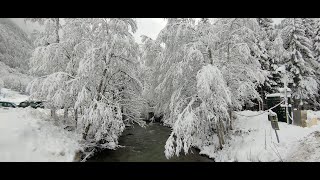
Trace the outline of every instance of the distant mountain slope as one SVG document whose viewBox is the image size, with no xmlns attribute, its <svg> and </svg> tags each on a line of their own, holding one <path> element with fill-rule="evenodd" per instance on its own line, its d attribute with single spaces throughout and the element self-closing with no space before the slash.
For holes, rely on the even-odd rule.
<svg viewBox="0 0 320 180">
<path fill-rule="evenodd" d="M 0 89 L 3 87 L 16 90 L 24 93 L 27 84 L 31 81 L 32 77 L 28 76 L 27 73 L 29 69 L 29 60 L 33 47 L 31 42 L 28 38 L 27 34 L 18 26 L 9 19 L 5 18 L 0 18 Z"/>
<path fill-rule="evenodd" d="M 0 61 L 12 68 L 16 68 L 17 69 L 21 72 L 27 72 L 28 68 L 28 60 L 30 57 L 33 47 L 31 42 L 28 38 L 27 34 L 18 26 L 9 19 L 7 18 L 0 18 Z"/>
</svg>

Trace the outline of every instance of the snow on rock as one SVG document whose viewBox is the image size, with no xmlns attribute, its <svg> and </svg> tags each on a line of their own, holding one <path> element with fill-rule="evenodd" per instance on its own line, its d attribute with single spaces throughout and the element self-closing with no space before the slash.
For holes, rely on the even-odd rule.
<svg viewBox="0 0 320 180">
<path fill-rule="evenodd" d="M 19 103 L 24 101 L 27 100 L 28 100 L 29 96 L 20 94 L 21 93 L 5 88 L 1 88 L 0 91 L 0 101 L 5 101 L 12 102 L 18 105 L 19 105 Z"/>
<path fill-rule="evenodd" d="M 306 151 L 303 147 L 304 143 L 311 149 L 315 149 L 318 144 L 319 147 L 320 141 L 320 136 L 311 135 L 313 134 L 320 135 L 320 125 L 311 126 L 310 128 L 305 128 L 287 124 L 279 121 L 279 126 L 280 130 L 277 131 L 279 136 L 280 143 L 277 142 L 275 131 L 271 128 L 271 124 L 268 120 L 268 113 L 249 111 L 236 112 L 238 118 L 235 122 L 235 128 L 232 132 L 227 142 L 224 146 L 222 150 L 216 152 L 212 146 L 203 147 L 200 154 L 205 154 L 219 162 L 220 161 L 238 161 L 242 162 L 257 161 L 255 162 L 262 161 L 266 162 L 273 161 L 320 161 L 320 153 L 316 154 L 312 150 Z M 250 116 L 252 117 L 245 117 Z"/>
<path fill-rule="evenodd" d="M 41 110 L 29 108 L 22 109 L 18 108 L 14 109 L 0 109 L 0 161 L 10 161 L 16 162 L 35 161 L 37 162 L 42 161 L 46 162 L 57 161 L 73 161 L 73 159 L 77 150 L 81 149 L 79 144 L 80 136 L 73 132 L 67 131 L 60 127 L 54 125 L 48 115 L 48 110 Z"/>
</svg>

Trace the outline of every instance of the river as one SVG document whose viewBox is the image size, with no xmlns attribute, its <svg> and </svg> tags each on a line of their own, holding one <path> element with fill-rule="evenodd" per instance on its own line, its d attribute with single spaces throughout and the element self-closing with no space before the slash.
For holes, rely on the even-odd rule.
<svg viewBox="0 0 320 180">
<path fill-rule="evenodd" d="M 127 128 L 119 139 L 119 144 L 126 147 L 119 148 L 115 150 L 106 150 L 99 152 L 91 158 L 86 161 L 91 162 L 153 162 L 213 162 L 215 161 L 199 154 L 199 151 L 193 148 L 190 150 L 193 152 L 186 155 L 183 153 L 178 157 L 175 156 L 168 160 L 164 154 L 164 147 L 167 139 L 171 133 L 171 129 L 167 127 L 163 126 L 159 123 L 149 123 L 147 127 L 143 128 L 137 125 Z"/>
</svg>

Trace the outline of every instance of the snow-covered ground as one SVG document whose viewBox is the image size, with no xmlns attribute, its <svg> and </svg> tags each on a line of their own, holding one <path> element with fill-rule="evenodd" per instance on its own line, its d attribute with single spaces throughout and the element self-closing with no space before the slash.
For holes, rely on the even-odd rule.
<svg viewBox="0 0 320 180">
<path fill-rule="evenodd" d="M 241 161 L 239 162 L 253 161 L 320 161 L 320 150 L 316 150 L 320 148 L 320 124 L 318 120 L 318 125 L 303 128 L 298 126 L 290 125 L 279 121 L 279 126 L 280 130 L 277 131 L 279 136 L 280 143 L 277 142 L 275 131 L 271 128 L 271 124 L 268 120 L 268 114 L 266 113 L 260 115 L 261 112 L 243 111 L 237 113 L 245 116 L 238 115 L 235 121 L 235 128 L 232 133 L 228 142 L 221 151 L 214 152 L 213 147 L 208 146 L 203 148 L 200 154 L 205 154 L 219 162 L 224 161 Z M 247 116 L 252 116 L 254 115 L 258 115 L 253 117 L 244 117 Z M 316 112 L 316 115 L 320 113 Z"/>
<path fill-rule="evenodd" d="M 278 132 L 280 143 L 277 142 L 276 136 L 266 113 L 250 111 L 237 112 L 237 118 L 234 122 L 234 129 L 223 149 L 219 151 L 215 151 L 213 147 L 208 146 L 201 149 L 201 154 L 205 154 L 219 162 L 224 161 L 316 161 L 320 161 L 320 124 L 309 127 L 304 128 L 279 122 L 280 129 Z M 75 132 L 70 132 L 54 124 L 50 118 L 50 114 L 49 110 L 41 109 L 24 108 L 6 109 L 0 108 L 0 161 L 73 161 L 76 152 L 82 148 L 79 143 L 81 136 Z M 1 90 L 0 101 L 6 101 L 18 103 L 28 99 L 28 96 L 22 95 L 17 92 L 4 88 Z M 320 120 L 320 112 L 308 111 L 308 120 L 316 117 Z"/>
<path fill-rule="evenodd" d="M 43 161 L 47 162 L 56 161 L 73 161 L 76 151 L 82 148 L 79 145 L 80 136 L 74 132 L 70 132 L 62 128 L 55 125 L 50 118 L 50 110 L 26 108 L 14 108 L 6 109 L 0 108 L 0 161 L 17 161 L 21 162 L 28 161 Z M 26 96 L 20 95 L 16 92 L 5 89 L 6 95 L 2 100 L 13 102 L 20 102 L 28 98 Z"/>
<path fill-rule="evenodd" d="M 76 152 L 80 147 L 78 141 L 81 138 L 76 134 L 65 130 L 60 127 L 54 125 L 49 118 L 49 112 L 43 112 L 47 110 L 44 110 L 28 108 L 22 109 L 18 108 L 14 109 L 0 109 L 0 161 L 72 161 Z"/>
<path fill-rule="evenodd" d="M 23 95 L 18 92 L 5 88 L 1 88 L 0 91 L 0 101 L 7 101 L 12 102 L 18 105 L 20 104 L 18 103 L 25 101 L 26 99 L 27 101 L 29 97 L 27 95 Z"/>
</svg>

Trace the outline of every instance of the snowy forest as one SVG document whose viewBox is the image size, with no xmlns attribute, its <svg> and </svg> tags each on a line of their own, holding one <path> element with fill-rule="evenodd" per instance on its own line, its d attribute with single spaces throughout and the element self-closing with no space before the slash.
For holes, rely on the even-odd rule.
<svg viewBox="0 0 320 180">
<path fill-rule="evenodd" d="M 269 94 L 277 93 L 279 88 L 287 87 L 291 89 L 292 107 L 297 110 L 320 111 L 320 18 L 284 18 L 279 24 L 275 24 L 272 18 L 167 18 L 165 26 L 154 39 L 145 35 L 141 35 L 141 43 L 135 40 L 134 35 L 139 28 L 135 18 L 24 18 L 25 23 L 38 23 L 44 30 L 34 30 L 29 36 L 9 19 L 4 18 L 0 20 L 0 101 L 5 101 L 5 92 L 15 92 L 27 97 L 28 101 L 44 101 L 44 109 L 16 108 L 15 112 L 0 109 L 0 128 L 6 129 L 4 118 L 14 116 L 18 118 L 36 116 L 51 125 L 45 131 L 53 131 L 64 143 L 55 146 L 63 146 L 64 150 L 61 156 L 66 156 L 70 153 L 66 159 L 26 159 L 26 161 L 73 161 L 76 155 L 79 161 L 84 161 L 106 150 L 120 151 L 123 145 L 119 140 L 129 128 L 148 128 L 151 123 L 159 123 L 169 130 L 164 142 L 161 146 L 161 153 L 168 160 L 185 156 L 197 152 L 217 161 L 295 161 L 294 157 L 302 157 L 300 149 L 287 155 L 283 154 L 291 143 L 298 149 L 298 142 L 286 143 L 286 139 L 295 139 L 290 135 L 300 131 L 307 138 L 315 137 L 320 127 L 316 126 L 312 129 L 303 128 L 279 122 L 280 143 L 277 144 L 267 114 L 259 115 L 268 109 L 266 99 Z M 12 161 L 6 154 L 10 148 L 0 148 L 0 161 Z M 255 137 L 258 144 L 241 148 L 241 143 L 252 143 L 249 139 Z M 320 153 L 312 158 L 300 161 L 320 161 Z M 39 150 L 40 145 L 34 145 L 33 154 Z M 310 145 L 320 144 L 320 140 L 313 140 Z M 260 138 L 254 134 L 256 128 Z M 265 119 L 262 126 L 259 119 Z M 24 160 L 21 156 L 17 161 Z M 257 119 L 247 118 L 251 116 Z"/>
</svg>

